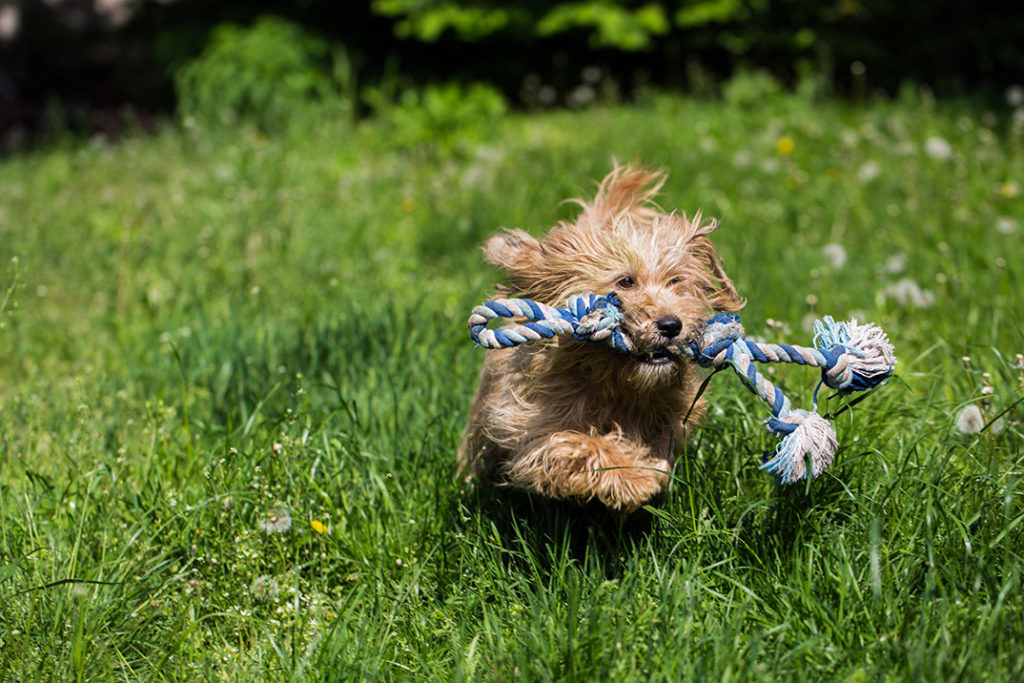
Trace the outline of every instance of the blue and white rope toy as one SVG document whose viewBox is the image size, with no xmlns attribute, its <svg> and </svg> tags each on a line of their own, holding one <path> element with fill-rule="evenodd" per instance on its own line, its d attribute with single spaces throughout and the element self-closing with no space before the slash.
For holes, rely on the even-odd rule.
<svg viewBox="0 0 1024 683">
<path fill-rule="evenodd" d="M 782 439 L 775 451 L 766 453 L 761 468 L 774 475 L 780 483 L 792 483 L 819 475 L 831 465 L 838 444 L 832 423 L 817 413 L 816 389 L 814 411 L 793 408 L 788 398 L 759 372 L 755 364 L 781 362 L 820 367 L 823 384 L 843 394 L 872 389 L 891 376 L 896 361 L 893 346 L 882 329 L 871 323 L 860 325 L 856 320 L 837 322 L 828 316 L 815 323 L 814 347 L 754 342 L 746 338 L 737 314 L 720 313 L 708 320 L 699 339 L 677 343 L 677 349 L 703 367 L 721 368 L 730 365 L 753 392 L 769 405 L 772 416 L 765 421 L 768 432 Z M 591 294 L 570 297 L 565 308 L 558 308 L 525 299 L 500 299 L 487 302 L 474 308 L 468 322 L 472 341 L 485 348 L 504 348 L 570 334 L 575 340 L 608 345 L 624 353 L 631 350 L 630 339 L 619 330 L 622 319 L 621 304 L 615 293 L 603 297 Z M 519 318 L 527 321 L 493 329 L 486 325 L 496 318 Z M 805 457 L 810 456 L 810 472 Z"/>
</svg>

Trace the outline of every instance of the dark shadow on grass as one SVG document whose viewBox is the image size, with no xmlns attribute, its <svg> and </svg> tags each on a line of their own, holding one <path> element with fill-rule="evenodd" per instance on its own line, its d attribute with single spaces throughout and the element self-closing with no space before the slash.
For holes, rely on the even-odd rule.
<svg viewBox="0 0 1024 683">
<path fill-rule="evenodd" d="M 817 479 L 809 484 L 781 485 L 777 486 L 768 505 L 748 522 L 743 523 L 737 531 L 735 549 L 741 563 L 773 569 L 787 562 L 797 548 L 818 541 L 826 527 L 831 528 L 846 523 L 852 513 L 845 501 L 849 501 L 848 489 L 840 479 L 829 476 Z"/>
<path fill-rule="evenodd" d="M 522 564 L 524 569 L 549 573 L 570 562 L 599 572 L 609 579 L 620 577 L 625 562 L 638 544 L 651 532 L 653 517 L 648 511 L 642 509 L 628 516 L 614 514 L 596 501 L 580 504 L 556 500 L 493 484 L 477 483 L 467 486 L 461 505 L 474 517 L 469 526 L 479 529 L 481 534 L 496 532 L 503 548 L 513 550 L 505 555 L 509 562 Z"/>
</svg>

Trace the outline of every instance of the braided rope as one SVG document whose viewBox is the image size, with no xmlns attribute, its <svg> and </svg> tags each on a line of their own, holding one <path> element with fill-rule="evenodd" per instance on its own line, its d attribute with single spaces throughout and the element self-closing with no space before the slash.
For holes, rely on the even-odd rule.
<svg viewBox="0 0 1024 683">
<path fill-rule="evenodd" d="M 829 316 L 815 323 L 814 347 L 753 342 L 747 339 L 738 315 L 720 312 L 706 322 L 699 339 L 677 344 L 677 349 L 703 367 L 730 366 L 770 408 L 772 416 L 765 421 L 768 431 L 782 440 L 776 450 L 765 453 L 761 468 L 775 475 L 780 483 L 790 483 L 821 474 L 831 465 L 837 445 L 836 435 L 831 423 L 814 411 L 795 410 L 784 393 L 757 370 L 756 363 L 791 363 L 821 368 L 822 383 L 842 393 L 871 389 L 882 383 L 891 373 L 896 362 L 892 346 L 883 330 L 872 324 L 858 325 L 856 320 L 837 323 Z M 588 294 L 571 297 L 566 308 L 557 308 L 524 299 L 504 299 L 487 302 L 473 309 L 468 324 L 473 341 L 486 348 L 504 348 L 569 334 L 577 340 L 608 344 L 625 353 L 631 349 L 629 338 L 621 332 L 621 302 L 613 292 L 604 297 Z M 529 321 L 491 330 L 486 324 L 497 318 L 522 318 Z"/>
<path fill-rule="evenodd" d="M 570 298 L 565 308 L 558 308 L 525 299 L 502 299 L 486 302 L 474 308 L 467 322 L 472 340 L 484 348 L 504 348 L 569 334 L 578 340 L 606 344 L 626 353 L 631 349 L 628 339 L 619 329 L 622 319 L 620 310 L 621 304 L 615 293 L 602 297 L 592 294 L 577 295 Z M 510 324 L 497 329 L 488 328 L 487 323 L 498 318 L 522 318 L 531 322 Z"/>
</svg>

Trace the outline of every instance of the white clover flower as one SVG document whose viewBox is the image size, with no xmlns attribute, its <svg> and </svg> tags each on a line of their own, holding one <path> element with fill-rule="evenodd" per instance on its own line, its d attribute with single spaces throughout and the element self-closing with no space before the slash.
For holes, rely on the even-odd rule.
<svg viewBox="0 0 1024 683">
<path fill-rule="evenodd" d="M 969 404 L 962 409 L 957 416 L 956 421 L 956 425 L 959 431 L 965 434 L 978 434 L 984 427 L 984 418 L 979 407 L 974 404 Z"/>
<path fill-rule="evenodd" d="M 928 156 L 934 159 L 942 161 L 948 160 L 952 157 L 953 151 L 952 147 L 944 138 L 937 136 L 932 136 L 925 141 L 925 151 Z"/>
</svg>

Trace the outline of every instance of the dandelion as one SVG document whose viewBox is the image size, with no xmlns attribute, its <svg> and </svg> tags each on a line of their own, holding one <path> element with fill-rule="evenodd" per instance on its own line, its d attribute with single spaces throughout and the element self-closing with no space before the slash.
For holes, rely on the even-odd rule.
<svg viewBox="0 0 1024 683">
<path fill-rule="evenodd" d="M 572 107 L 578 108 L 587 106 L 595 101 L 597 94 L 593 87 L 585 84 L 576 87 L 567 96 L 567 103 Z"/>
<path fill-rule="evenodd" d="M 754 163 L 754 155 L 748 150 L 738 150 L 733 156 L 732 161 L 733 165 L 738 168 L 748 168 Z"/>
<path fill-rule="evenodd" d="M 901 305 L 917 308 L 928 308 L 935 304 L 935 294 L 929 290 L 923 290 L 916 282 L 909 278 L 904 278 L 890 285 L 883 290 L 883 295 L 894 300 Z"/>
<path fill-rule="evenodd" d="M 944 139 L 938 136 L 932 136 L 925 141 L 925 151 L 928 156 L 934 159 L 942 161 L 952 158 L 953 150 L 950 144 Z"/>
<path fill-rule="evenodd" d="M 965 434 L 976 434 L 982 431 L 984 427 L 984 418 L 979 407 L 974 404 L 969 404 L 962 409 L 957 416 L 956 421 L 956 425 L 959 431 Z"/>
<path fill-rule="evenodd" d="M 869 182 L 877 177 L 881 171 L 880 165 L 874 161 L 865 161 L 859 168 L 857 174 L 858 179 L 863 183 Z"/>
<path fill-rule="evenodd" d="M 1005 92 L 1005 97 L 1008 104 L 1012 107 L 1019 107 L 1024 104 L 1024 88 L 1020 85 L 1010 85 Z"/>
<path fill-rule="evenodd" d="M 1017 223 L 1011 218 L 1003 216 L 998 218 L 995 225 L 997 231 L 1003 234 L 1011 234 L 1017 231 Z"/>
<path fill-rule="evenodd" d="M 776 149 L 778 153 L 784 156 L 792 154 L 795 148 L 795 142 L 790 136 L 781 136 L 776 143 Z"/>
<path fill-rule="evenodd" d="M 292 525 L 292 518 L 290 512 L 284 508 L 274 508 L 264 517 L 258 523 L 258 528 L 268 534 L 288 532 Z"/>
<path fill-rule="evenodd" d="M 906 266 L 906 255 L 901 252 L 893 255 L 888 258 L 885 264 L 885 268 L 886 272 L 894 274 L 902 272 Z"/>
<path fill-rule="evenodd" d="M 1020 193 L 1020 187 L 1017 182 L 1007 181 L 1001 185 L 1000 191 L 1003 197 L 1010 198 L 1016 198 Z"/>
<path fill-rule="evenodd" d="M 823 250 L 826 260 L 835 268 L 840 268 L 847 262 L 847 253 L 844 247 L 837 243 L 830 243 L 824 246 Z"/>
<path fill-rule="evenodd" d="M 991 425 L 989 429 L 994 435 L 998 435 L 1005 429 L 1006 425 L 1006 420 L 1005 415 L 996 419 Z"/>
<path fill-rule="evenodd" d="M 279 586 L 278 582 L 268 575 L 259 575 L 252 583 L 250 587 L 250 592 L 255 599 L 262 602 L 274 600 L 278 597 L 279 591 Z"/>
<path fill-rule="evenodd" d="M 312 520 L 311 525 L 312 529 L 317 533 L 322 534 L 326 534 L 328 530 L 326 526 L 321 521 L 317 520 Z"/>
</svg>

